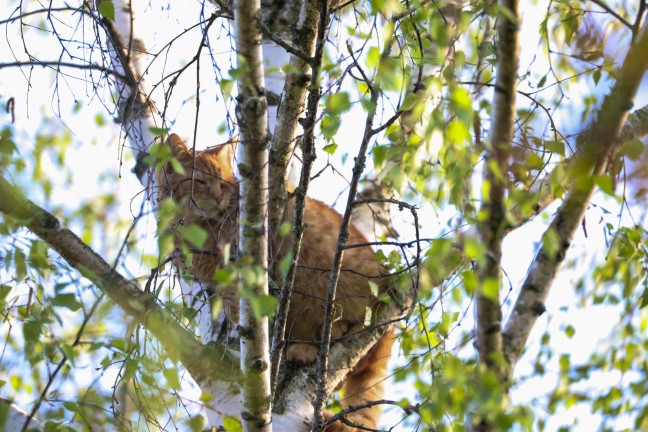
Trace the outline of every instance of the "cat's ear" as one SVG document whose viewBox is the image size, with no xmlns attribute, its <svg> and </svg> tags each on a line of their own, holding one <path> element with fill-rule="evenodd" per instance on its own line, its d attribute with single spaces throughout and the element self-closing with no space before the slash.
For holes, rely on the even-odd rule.
<svg viewBox="0 0 648 432">
<path fill-rule="evenodd" d="M 236 149 L 236 145 L 237 141 L 232 140 L 224 144 L 213 147 L 204 151 L 203 154 L 207 154 L 215 158 L 219 161 L 219 165 L 224 166 L 232 166 L 235 153 Z"/>
<path fill-rule="evenodd" d="M 177 157 L 178 156 L 189 152 L 188 148 L 186 144 L 179 135 L 173 133 L 167 138 L 166 143 L 171 150 L 173 155 Z"/>
</svg>

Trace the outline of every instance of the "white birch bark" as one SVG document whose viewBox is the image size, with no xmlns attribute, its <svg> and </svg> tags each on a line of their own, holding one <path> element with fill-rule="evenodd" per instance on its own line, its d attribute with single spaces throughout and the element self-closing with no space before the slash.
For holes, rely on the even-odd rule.
<svg viewBox="0 0 648 432">
<path fill-rule="evenodd" d="M 9 432 L 22 430 L 29 418 L 29 414 L 16 405 L 5 399 L 0 398 L 0 405 L 7 405 L 8 414 L 3 425 L 0 422 L 0 430 L 10 431 Z M 28 426 L 30 430 L 35 430 L 39 431 L 43 430 L 43 425 L 34 415 L 29 421 Z"/>
<path fill-rule="evenodd" d="M 268 316 L 255 316 L 252 302 L 263 296 L 268 296 L 268 228 L 267 213 L 268 191 L 268 147 L 269 139 L 267 121 L 268 117 L 261 43 L 261 33 L 257 21 L 260 10 L 260 0 L 236 0 L 234 13 L 236 29 L 236 38 L 239 67 L 244 70 L 238 81 L 237 119 L 241 134 L 239 145 L 239 171 L 241 175 L 239 204 L 240 208 L 239 255 L 244 265 L 251 265 L 252 269 L 242 270 L 256 272 L 255 279 L 244 286 L 254 298 L 241 295 L 239 326 L 242 382 L 241 389 L 241 420 L 245 431 L 272 432 L 271 418 L 269 332 Z"/>
</svg>

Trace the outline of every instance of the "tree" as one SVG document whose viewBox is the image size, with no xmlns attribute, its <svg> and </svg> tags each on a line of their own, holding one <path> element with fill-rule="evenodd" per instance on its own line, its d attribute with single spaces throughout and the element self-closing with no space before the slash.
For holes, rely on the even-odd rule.
<svg viewBox="0 0 648 432">
<path fill-rule="evenodd" d="M 9 36 L 0 69 L 0 97 L 7 110 L 0 141 L 0 227 L 2 259 L 0 298 L 3 314 L 2 393 L 10 402 L 0 404 L 0 422 L 14 429 L 201 429 L 223 425 L 226 430 L 320 430 L 335 421 L 354 426 L 344 416 L 360 407 L 341 410 L 335 389 L 374 346 L 388 323 L 398 325 L 393 377 L 410 389 L 376 403 L 389 408 L 382 424 L 395 430 L 495 430 L 569 427 L 641 429 L 647 425 L 645 356 L 646 244 L 642 137 L 648 133 L 646 109 L 632 107 L 648 61 L 644 2 L 633 8 L 599 2 L 555 2 L 532 7 L 511 1 L 473 3 L 417 1 L 333 2 L 306 0 L 291 8 L 280 1 L 199 3 L 180 11 L 172 3 L 157 15 L 158 4 L 139 5 L 113 0 L 56 7 L 11 2 L 0 22 Z M 331 269 L 323 342 L 317 364 L 298 368 L 283 359 L 285 319 L 304 227 L 303 208 L 306 193 L 319 197 L 329 192 L 346 196 L 336 258 L 348 248 L 343 231 L 353 219 L 390 272 L 390 292 L 356 335 L 331 343 L 337 268 Z M 160 143 L 171 131 L 181 133 L 196 150 L 219 142 L 217 136 L 240 134 L 239 170 L 241 185 L 239 253 L 215 274 L 220 283 L 239 283 L 242 317 L 238 328 L 226 328 L 219 299 L 170 264 L 175 254 L 166 227 L 176 211 L 168 201 L 157 202 L 154 168 L 172 160 Z M 573 349 L 602 306 L 612 324 L 605 348 Z M 286 234 L 281 212 L 288 193 L 297 196 L 287 257 L 275 257 L 273 237 Z M 93 157 L 91 173 L 74 158 L 76 145 L 94 155 L 120 138 L 116 161 Z M 111 168 L 86 200 L 67 193 L 98 171 Z M 208 233 L 190 225 L 184 229 L 185 252 L 201 248 Z M 39 107 L 40 123 L 29 122 L 23 112 L 44 94 L 54 94 L 49 106 Z M 532 251 L 527 274 L 514 275 L 518 250 Z M 536 17 L 540 28 L 537 54 L 527 44 Z M 288 179 L 292 156 L 301 152 L 298 181 Z M 570 417 L 569 408 L 595 413 L 594 422 Z M 552 285 L 569 294 L 548 304 Z M 598 252 L 597 259 L 572 247 L 572 242 Z M 135 179 L 140 184 L 138 193 L 118 186 Z M 549 314 L 561 324 L 544 321 L 544 335 L 536 322 Z M 539 390 L 526 384 L 543 379 L 553 383 Z M 155 15 L 157 35 L 142 23 Z M 131 214 L 119 214 L 120 203 L 130 203 Z M 91 120 L 96 129 L 89 138 L 83 126 Z M 337 414 L 327 420 L 323 415 L 325 404 Z M 610 386 L 596 383 L 600 376 L 615 380 Z M 554 280 L 567 272 L 576 283 Z M 525 239 L 514 244 L 506 241 L 521 232 Z M 277 275 L 268 260 L 281 260 Z M 316 183 L 326 174 L 328 191 Z M 582 305 L 585 317 L 573 317 Z M 120 167 L 134 165 L 133 175 Z M 53 89 L 40 89 L 53 79 Z"/>
</svg>

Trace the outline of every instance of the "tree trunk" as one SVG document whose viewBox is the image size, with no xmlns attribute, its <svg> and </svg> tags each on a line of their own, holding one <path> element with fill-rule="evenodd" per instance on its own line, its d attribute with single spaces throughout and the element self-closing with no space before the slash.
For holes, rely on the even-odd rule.
<svg viewBox="0 0 648 432">
<path fill-rule="evenodd" d="M 236 0 L 235 9 L 236 37 L 239 66 L 243 71 L 238 81 L 237 116 L 241 137 L 239 145 L 240 199 L 239 264 L 242 272 L 243 288 L 251 294 L 241 295 L 240 304 L 239 330 L 241 353 L 242 390 L 241 394 L 242 404 L 241 420 L 245 431 L 272 432 L 271 416 L 269 341 L 269 328 L 268 317 L 255 313 L 254 303 L 268 299 L 268 234 L 267 213 L 268 191 L 268 153 L 267 102 L 265 92 L 264 72 L 261 48 L 261 33 L 257 23 L 260 6 L 259 0 Z"/>
</svg>

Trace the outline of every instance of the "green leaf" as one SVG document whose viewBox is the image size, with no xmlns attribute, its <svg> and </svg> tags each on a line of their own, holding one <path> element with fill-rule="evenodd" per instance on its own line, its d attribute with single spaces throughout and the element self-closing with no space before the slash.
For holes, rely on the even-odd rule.
<svg viewBox="0 0 648 432">
<path fill-rule="evenodd" d="M 467 237 L 464 241 L 464 252 L 467 258 L 481 262 L 484 258 L 484 252 L 482 244 L 476 240 Z"/>
<path fill-rule="evenodd" d="M 321 122 L 320 128 L 321 132 L 325 139 L 330 140 L 333 138 L 338 131 L 341 124 L 341 120 L 339 116 L 335 116 L 325 115 Z"/>
<path fill-rule="evenodd" d="M 465 88 L 458 87 L 453 90 L 450 95 L 450 100 L 452 109 L 458 114 L 463 121 L 469 121 L 472 117 L 473 113 L 472 106 L 472 102 L 473 98 L 471 93 Z"/>
<path fill-rule="evenodd" d="M 162 143 L 156 143 L 149 149 L 149 153 L 142 159 L 148 166 L 152 167 L 156 167 L 162 164 L 167 162 L 171 157 L 171 152 L 170 148 Z"/>
<path fill-rule="evenodd" d="M 189 242 L 192 245 L 199 249 L 203 247 L 208 236 L 208 233 L 201 227 L 195 224 L 191 224 L 183 231 L 183 238 Z"/>
<path fill-rule="evenodd" d="M 338 93 L 332 94 L 326 99 L 326 103 L 325 108 L 327 113 L 331 116 L 337 116 L 349 110 L 351 105 L 348 93 L 344 92 L 340 92 Z"/>
<path fill-rule="evenodd" d="M 186 171 L 183 165 L 179 162 L 177 158 L 171 158 L 170 161 L 169 161 L 172 167 L 175 172 L 181 175 L 185 175 Z"/>
<path fill-rule="evenodd" d="M 27 274 L 26 259 L 25 254 L 20 249 L 16 249 L 14 255 L 14 259 L 16 275 L 16 280 L 21 281 L 25 278 Z"/>
<path fill-rule="evenodd" d="M 400 110 L 403 111 L 407 111 L 412 109 L 415 105 L 421 101 L 421 99 L 418 94 L 419 93 L 408 93 L 405 97 L 401 105 Z"/>
<path fill-rule="evenodd" d="M 292 227 L 291 223 L 289 222 L 284 222 L 280 225 L 279 230 L 279 234 L 281 237 L 285 237 L 289 235 L 291 233 Z"/>
<path fill-rule="evenodd" d="M 540 170 L 544 168 L 545 162 L 540 156 L 533 152 L 528 152 L 525 156 L 525 160 L 527 168 L 530 170 Z"/>
<path fill-rule="evenodd" d="M 123 376 L 122 377 L 123 381 L 128 381 L 135 376 L 135 374 L 138 369 L 139 363 L 138 359 L 130 358 L 125 361 L 124 368 Z"/>
<path fill-rule="evenodd" d="M 0 310 L 5 308 L 6 303 L 6 299 L 9 294 L 11 291 L 11 287 L 7 285 L 0 285 Z"/>
<path fill-rule="evenodd" d="M 543 246 L 546 252 L 549 257 L 554 258 L 556 254 L 560 248 L 560 241 L 555 231 L 551 229 L 546 231 L 542 238 Z"/>
<path fill-rule="evenodd" d="M 373 162 L 375 166 L 380 167 L 381 167 L 386 159 L 387 153 L 389 146 L 385 146 L 375 145 L 371 151 L 371 153 L 373 157 Z"/>
<path fill-rule="evenodd" d="M 377 106 L 378 105 L 370 100 L 372 99 L 366 98 L 362 98 L 360 101 L 361 105 L 363 109 L 366 113 L 371 113 L 375 112 Z"/>
<path fill-rule="evenodd" d="M 372 281 L 368 281 L 368 282 L 370 289 L 371 292 L 374 297 L 378 297 L 380 293 L 379 291 L 379 287 L 376 283 Z"/>
<path fill-rule="evenodd" d="M 95 124 L 99 127 L 101 127 L 105 125 L 105 120 L 103 116 L 99 113 L 97 113 L 94 118 L 95 122 Z"/>
<path fill-rule="evenodd" d="M 228 286 L 232 284 L 236 281 L 237 277 L 237 273 L 231 268 L 220 268 L 215 271 L 214 275 L 214 279 L 221 285 Z"/>
<path fill-rule="evenodd" d="M 472 295 L 475 291 L 477 289 L 478 283 L 477 277 L 473 271 L 465 271 L 461 274 L 466 293 Z"/>
<path fill-rule="evenodd" d="M 120 352 L 125 353 L 126 351 L 126 345 L 125 341 L 121 338 L 115 338 L 110 341 L 110 345 L 119 350 Z"/>
<path fill-rule="evenodd" d="M 202 402 L 210 402 L 212 399 L 213 401 L 213 395 L 209 393 L 202 392 L 200 398 L 198 399 Z"/>
<path fill-rule="evenodd" d="M 608 195 L 613 196 L 615 195 L 614 190 L 612 179 L 609 175 L 599 175 L 593 177 L 594 182 L 602 191 Z"/>
<path fill-rule="evenodd" d="M 488 166 L 490 170 L 493 174 L 494 178 L 500 181 L 504 182 L 505 180 L 502 172 L 496 160 L 492 159 L 488 161 Z"/>
<path fill-rule="evenodd" d="M 169 128 L 151 127 L 149 127 L 149 130 L 153 135 L 162 137 L 167 135 L 169 131 Z"/>
<path fill-rule="evenodd" d="M 65 344 L 61 344 L 60 347 L 61 351 L 72 365 L 73 367 L 75 364 L 75 354 L 74 349 L 71 345 Z"/>
<path fill-rule="evenodd" d="M 367 67 L 371 69 L 375 68 L 379 65 L 381 54 L 378 48 L 376 47 L 371 47 L 368 51 L 366 61 Z"/>
<path fill-rule="evenodd" d="M 325 151 L 325 152 L 330 154 L 333 155 L 338 147 L 338 145 L 334 143 L 331 144 L 327 145 L 322 149 Z"/>
<path fill-rule="evenodd" d="M 112 21 L 116 20 L 115 19 L 115 8 L 114 4 L 112 0 L 101 0 L 98 6 L 98 12 L 104 17 Z"/>
<path fill-rule="evenodd" d="M 15 144 L 11 138 L 11 132 L 7 129 L 3 129 L 2 133 L 0 136 L 0 154 L 10 155 L 15 152 L 17 152 L 17 148 Z"/>
<path fill-rule="evenodd" d="M 270 295 L 259 295 L 261 296 L 252 297 L 250 301 L 255 317 L 259 319 L 264 316 L 272 317 L 276 310 L 278 304 L 278 300 L 274 296 Z"/>
<path fill-rule="evenodd" d="M 206 419 L 203 416 L 199 415 L 195 415 L 197 416 L 192 416 L 187 423 L 191 431 L 199 432 L 206 428 L 205 427 L 207 423 Z"/>
<path fill-rule="evenodd" d="M 571 339 L 574 335 L 575 333 L 575 329 L 572 325 L 568 325 L 565 329 L 564 331 L 567 337 Z"/>
<path fill-rule="evenodd" d="M 490 300 L 497 301 L 499 300 L 499 284 L 497 280 L 492 278 L 487 278 L 482 285 L 481 291 L 485 297 L 489 298 Z"/>
<path fill-rule="evenodd" d="M 170 197 L 165 198 L 165 199 L 158 203 L 158 209 L 157 213 L 158 223 L 158 229 L 161 236 L 164 231 L 175 218 L 175 216 L 180 212 L 180 208 L 176 202 Z M 164 251 L 160 250 L 161 254 Z"/>
<path fill-rule="evenodd" d="M 58 294 L 51 299 L 52 306 L 65 307 L 73 311 L 80 309 L 82 305 L 76 298 L 75 294 Z"/>
<path fill-rule="evenodd" d="M 174 390 L 180 390 L 180 384 L 178 374 L 176 369 L 170 368 L 166 368 L 162 370 L 165 377 L 170 387 Z"/>
<path fill-rule="evenodd" d="M 544 87 L 545 84 L 547 79 L 548 74 L 545 74 L 538 82 L 536 86 L 537 88 L 541 88 Z"/>
<path fill-rule="evenodd" d="M 64 408 L 72 412 L 78 412 L 79 406 L 78 408 L 78 404 L 73 401 L 67 401 L 63 403 Z"/>
<path fill-rule="evenodd" d="M 21 377 L 16 375 L 12 375 L 10 379 L 12 389 L 15 391 L 21 390 L 23 385 L 23 382 Z"/>
<path fill-rule="evenodd" d="M 565 155 L 565 146 L 564 142 L 560 141 L 550 140 L 543 142 L 544 146 L 548 151 L 559 154 L 563 156 Z"/>
<path fill-rule="evenodd" d="M 559 360 L 560 368 L 563 373 L 568 371 L 570 366 L 570 358 L 569 354 L 562 354 Z"/>
<path fill-rule="evenodd" d="M 182 317 L 186 318 L 187 320 L 191 321 L 195 318 L 197 314 L 197 310 L 195 308 L 191 307 L 182 307 L 181 312 Z"/>
<path fill-rule="evenodd" d="M 597 85 L 601 77 L 601 71 L 600 69 L 596 69 L 592 74 L 593 82 L 594 80 L 595 85 Z"/>
<path fill-rule="evenodd" d="M 232 91 L 234 87 L 234 82 L 231 80 L 226 79 L 222 79 L 219 84 L 220 84 L 221 92 L 222 92 L 225 99 L 230 99 L 231 97 Z"/>
<path fill-rule="evenodd" d="M 448 139 L 455 143 L 461 144 L 466 141 L 470 141 L 471 137 L 470 132 L 466 124 L 457 120 L 453 120 L 449 122 L 446 131 L 446 135 Z"/>
<path fill-rule="evenodd" d="M 23 323 L 23 336 L 26 343 L 36 343 L 39 339 L 42 332 L 42 328 L 41 324 L 35 321 L 27 321 Z"/>
<path fill-rule="evenodd" d="M 243 430 L 240 421 L 235 417 L 229 416 L 225 416 L 223 420 L 223 426 L 226 432 L 242 432 Z"/>
<path fill-rule="evenodd" d="M 41 271 L 48 269 L 50 264 L 47 247 L 44 241 L 38 240 L 31 241 L 32 242 L 29 254 L 29 259 L 33 267 L 38 267 Z"/>
<path fill-rule="evenodd" d="M 284 277 L 286 276 L 289 270 L 292 263 L 293 256 L 292 251 L 289 251 L 281 260 L 279 266 L 280 274 Z"/>
<path fill-rule="evenodd" d="M 648 306 L 648 284 L 647 286 L 645 282 L 644 284 L 645 286 L 641 297 L 641 301 L 640 308 L 642 309 Z"/>
<path fill-rule="evenodd" d="M 626 156 L 632 160 L 639 160 L 643 152 L 644 148 L 644 144 L 639 140 L 632 140 L 624 143 L 621 149 L 621 154 Z"/>
</svg>

